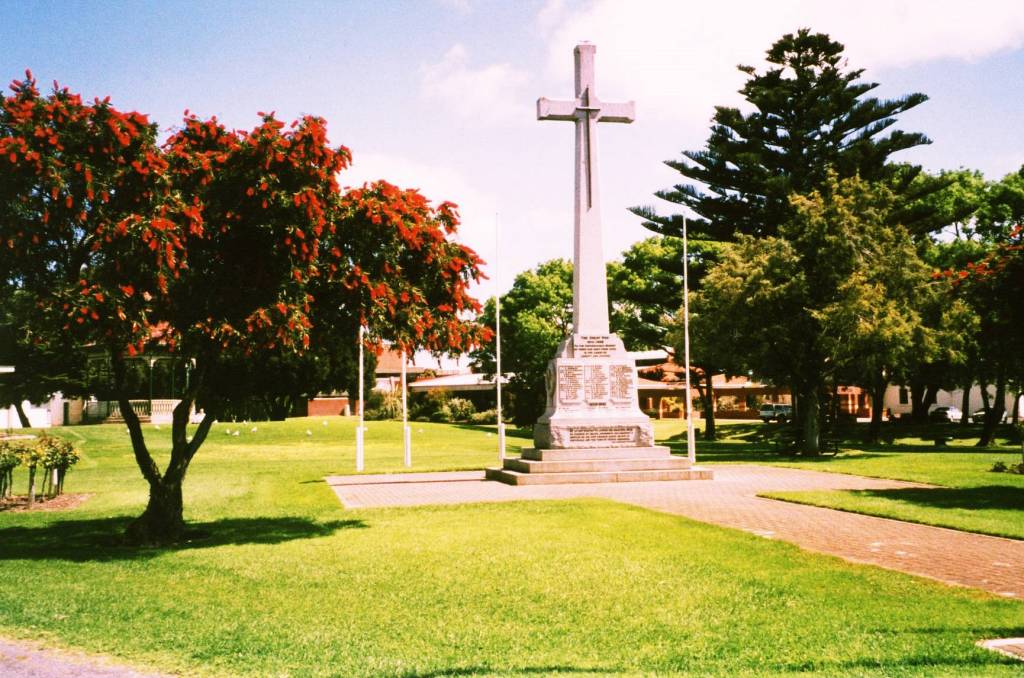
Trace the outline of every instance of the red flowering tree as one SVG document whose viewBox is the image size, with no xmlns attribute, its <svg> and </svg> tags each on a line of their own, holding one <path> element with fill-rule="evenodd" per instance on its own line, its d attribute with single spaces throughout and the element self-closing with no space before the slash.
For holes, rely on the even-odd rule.
<svg viewBox="0 0 1024 678">
<path fill-rule="evenodd" d="M 985 348 L 984 362 L 987 370 L 993 374 L 996 390 L 991 408 L 986 405 L 986 416 L 978 446 L 988 446 L 992 441 L 996 427 L 1004 415 L 1005 394 L 1011 386 L 1016 386 L 1018 398 L 1024 382 L 1024 226 L 1018 225 L 1007 229 L 987 255 L 957 271 L 949 269 L 934 276 L 949 279 L 956 294 L 967 301 L 979 317 L 977 343 Z"/>
<path fill-rule="evenodd" d="M 151 490 L 146 510 L 128 529 L 135 541 L 174 541 L 183 530 L 182 482 L 222 405 L 236 390 L 223 376 L 254 355 L 307 353 L 353 337 L 360 321 L 368 323 L 374 341 L 391 340 L 406 348 L 461 349 L 479 339 L 479 329 L 461 314 L 478 306 L 466 293 L 468 283 L 481 275 L 477 255 L 449 239 L 458 222 L 452 205 L 433 207 L 415 191 L 402 191 L 383 182 L 342 196 L 335 176 L 349 164 L 349 150 L 328 145 L 325 121 L 309 116 L 286 127 L 271 114 L 250 132 L 229 131 L 216 121 L 188 116 L 159 152 L 151 146 L 154 130 L 133 114 L 122 117 L 150 142 L 140 157 L 132 153 L 134 137 L 118 126 L 128 144 L 92 142 L 94 148 L 107 149 L 108 164 L 126 176 L 113 195 L 132 207 L 114 218 L 103 218 L 89 201 L 75 226 L 88 241 L 90 257 L 77 269 L 77 280 L 54 290 L 36 289 L 37 307 L 55 311 L 79 342 L 102 346 L 110 358 L 118 399 L 130 433 L 136 461 Z M 188 386 L 173 413 L 171 459 L 162 470 L 153 459 L 124 387 L 127 359 L 154 350 L 182 356 L 193 364 Z M 4 205 L 17 206 L 41 192 L 40 175 L 5 195 Z M 189 412 L 198 401 L 206 414 L 190 438 L 187 428 Z M 51 100 L 21 86 L 13 98 L 28 96 L 43 110 Z M 35 218 L 36 227 L 45 232 L 54 221 Z M 106 103 L 81 109 L 112 111 Z M 53 159 L 67 166 L 69 153 Z M 87 131 L 101 136 L 101 125 Z"/>
<path fill-rule="evenodd" d="M 165 176 L 166 163 L 155 144 L 156 129 L 143 114 L 117 111 L 107 100 L 84 103 L 81 97 L 55 85 L 49 96 L 42 96 L 30 72 L 24 81 L 13 81 L 11 96 L 0 96 L 0 288 L 4 297 L 3 319 L 12 326 L 23 362 L 17 365 L 23 389 L 10 397 L 16 399 L 28 394 L 68 388 L 58 374 L 80 371 L 81 354 L 73 339 L 87 335 L 97 346 L 137 344 L 146 334 L 147 310 L 142 300 L 156 291 L 158 272 L 166 267 L 166 254 L 179 248 L 175 224 L 161 215 L 157 206 L 171 202 L 171 190 Z M 97 332 L 97 323 L 106 317 L 118 318 L 118 323 L 104 323 Z M 138 290 L 132 297 L 125 290 Z"/>
</svg>

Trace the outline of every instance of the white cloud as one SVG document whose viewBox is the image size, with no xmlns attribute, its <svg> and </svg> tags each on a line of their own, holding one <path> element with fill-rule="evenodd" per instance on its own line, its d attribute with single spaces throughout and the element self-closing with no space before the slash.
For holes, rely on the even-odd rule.
<svg viewBox="0 0 1024 678">
<path fill-rule="evenodd" d="M 457 11 L 464 14 L 469 12 L 473 9 L 471 0 L 434 0 L 443 7 Z"/>
<path fill-rule="evenodd" d="M 354 151 L 353 166 L 339 176 L 342 186 L 357 186 L 383 178 L 403 188 L 416 188 L 435 204 L 447 199 L 459 205 L 461 223 L 457 236 L 458 241 L 472 248 L 487 262 L 484 271 L 489 278 L 474 290 L 473 294 L 482 299 L 494 293 L 495 289 L 508 290 L 516 274 L 545 260 L 555 257 L 571 257 L 571 210 L 566 200 L 566 209 L 558 211 L 520 205 L 504 205 L 500 195 L 481 187 L 481 182 L 474 180 L 472 168 L 458 168 L 385 153 Z M 496 217 L 500 220 L 501 237 L 499 262 L 495 233 Z"/>
<path fill-rule="evenodd" d="M 735 68 L 738 63 L 761 65 L 766 49 L 782 34 L 806 27 L 825 32 L 846 45 L 851 66 L 867 68 L 866 78 L 876 77 L 875 72 L 942 59 L 977 60 L 996 52 L 1020 47 L 1024 42 L 1024 4 L 1014 0 L 964 2 L 960 0 L 862 0 L 855 5 L 807 0 L 709 2 L 655 1 L 622 3 L 615 0 L 601 0 L 566 11 L 562 0 L 551 0 L 537 18 L 550 44 L 548 66 L 552 77 L 569 78 L 572 46 L 583 39 L 598 44 L 597 90 L 608 99 L 636 99 L 639 117 L 671 118 L 689 123 L 707 123 L 716 104 L 736 103 L 744 78 Z"/>
<path fill-rule="evenodd" d="M 530 78 L 526 72 L 507 63 L 498 63 L 476 67 L 470 64 L 469 53 L 463 45 L 456 44 L 436 63 L 421 67 L 421 93 L 423 97 L 446 107 L 458 115 L 472 120 L 476 123 L 505 123 L 530 119 L 530 97 L 524 94 L 524 87 Z"/>
</svg>

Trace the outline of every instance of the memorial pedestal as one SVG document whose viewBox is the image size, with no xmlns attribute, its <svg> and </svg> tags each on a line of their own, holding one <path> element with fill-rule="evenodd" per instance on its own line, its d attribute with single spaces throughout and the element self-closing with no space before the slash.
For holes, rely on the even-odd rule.
<svg viewBox="0 0 1024 678">
<path fill-rule="evenodd" d="M 561 344 L 555 358 L 550 361 L 546 377 L 547 409 L 533 429 L 535 448 L 524 451 L 522 457 L 506 459 L 502 468 L 487 469 L 487 477 L 511 484 L 530 484 L 709 479 L 712 471 L 691 466 L 687 458 L 673 456 L 667 447 L 653 445 L 653 428 L 648 417 L 638 407 L 636 366 L 616 335 L 573 335 Z"/>
</svg>

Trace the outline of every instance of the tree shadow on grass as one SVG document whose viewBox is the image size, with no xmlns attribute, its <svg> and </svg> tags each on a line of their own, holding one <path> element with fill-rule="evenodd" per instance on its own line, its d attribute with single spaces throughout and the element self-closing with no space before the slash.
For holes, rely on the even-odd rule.
<svg viewBox="0 0 1024 678">
<path fill-rule="evenodd" d="M 341 520 L 318 522 L 303 517 L 276 517 L 228 519 L 187 524 L 183 541 L 172 545 L 155 547 L 128 545 L 122 537 L 132 518 L 124 517 L 58 521 L 37 527 L 12 527 L 0 529 L 0 560 L 35 559 L 65 560 L 74 562 L 132 560 L 151 558 L 168 552 L 228 545 L 263 544 L 276 544 L 298 539 L 328 536 L 341 529 L 363 529 L 368 527 L 363 520 Z"/>
<path fill-rule="evenodd" d="M 848 492 L 858 496 L 882 498 L 915 505 L 933 508 L 953 508 L 979 510 L 1008 510 L 1019 511 L 1024 505 L 1024 487 L 996 485 L 963 488 L 936 487 L 932 488 L 905 488 L 858 490 Z"/>
</svg>

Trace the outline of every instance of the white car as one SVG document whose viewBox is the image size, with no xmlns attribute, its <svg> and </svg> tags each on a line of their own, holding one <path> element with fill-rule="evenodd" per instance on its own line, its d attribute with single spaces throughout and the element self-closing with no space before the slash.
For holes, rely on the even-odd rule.
<svg viewBox="0 0 1024 678">
<path fill-rule="evenodd" d="M 960 422 L 963 417 L 962 413 L 956 406 L 934 406 L 929 412 L 928 417 L 930 421 L 937 422 Z"/>
</svg>

